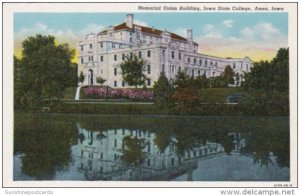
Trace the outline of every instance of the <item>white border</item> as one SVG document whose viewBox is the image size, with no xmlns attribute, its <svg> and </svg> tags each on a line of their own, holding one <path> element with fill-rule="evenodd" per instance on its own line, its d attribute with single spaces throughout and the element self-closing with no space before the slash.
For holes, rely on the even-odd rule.
<svg viewBox="0 0 300 196">
<path fill-rule="evenodd" d="M 210 182 L 197 181 L 191 182 L 121 182 L 115 181 L 111 182 L 67 181 L 13 181 L 12 171 L 13 171 L 13 114 L 13 57 L 13 16 L 14 12 L 99 12 L 120 12 L 124 13 L 141 12 L 156 12 L 154 11 L 145 11 L 137 10 L 138 4 L 146 6 L 147 3 L 131 3 L 123 4 L 115 3 L 102 3 L 98 4 L 88 3 L 44 3 L 40 4 L 30 3 L 15 3 L 13 4 L 7 3 L 3 5 L 3 82 L 3 162 L 3 183 L 4 187 L 274 187 L 274 184 L 279 184 L 282 182 L 230 182 L 226 181 L 216 182 L 218 181 Z M 297 8 L 296 4 L 288 3 L 251 3 L 234 3 L 235 6 L 242 5 L 253 8 L 258 5 L 268 7 L 277 5 L 283 7 L 289 15 L 289 39 L 288 43 L 290 50 L 290 106 L 291 110 L 290 117 L 290 126 L 291 140 L 290 145 L 291 149 L 290 174 L 291 179 L 290 183 L 295 187 L 297 183 L 297 123 L 297 63 Z M 209 4 L 207 3 L 190 3 L 189 5 L 201 6 Z M 186 3 L 176 4 L 178 6 L 182 5 L 186 7 Z M 162 11 L 165 12 L 175 12 L 173 11 Z M 169 5 L 174 5 L 174 3 L 169 3 Z M 179 15 L 181 11 L 176 11 Z M 182 11 L 183 12 L 193 12 L 191 11 Z M 286 184 L 286 182 L 281 183 Z"/>
</svg>

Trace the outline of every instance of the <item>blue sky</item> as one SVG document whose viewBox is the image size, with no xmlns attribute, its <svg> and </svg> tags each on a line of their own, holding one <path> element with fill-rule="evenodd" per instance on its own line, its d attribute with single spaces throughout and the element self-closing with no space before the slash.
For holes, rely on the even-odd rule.
<svg viewBox="0 0 300 196">
<path fill-rule="evenodd" d="M 256 60 L 270 59 L 279 47 L 287 47 L 288 33 L 288 13 L 217 13 L 134 13 L 134 21 L 139 24 L 166 30 L 177 33 L 185 37 L 183 30 L 193 28 L 194 40 L 199 43 L 199 52 L 212 55 L 239 57 L 240 55 L 249 56 Z M 127 13 L 14 13 L 15 52 L 20 49 L 22 40 L 26 39 L 27 36 L 39 33 L 46 34 L 52 34 L 57 37 L 59 42 L 67 42 L 74 48 L 78 41 L 83 38 L 85 34 L 99 31 L 111 25 L 119 24 L 125 21 L 125 17 Z"/>
</svg>

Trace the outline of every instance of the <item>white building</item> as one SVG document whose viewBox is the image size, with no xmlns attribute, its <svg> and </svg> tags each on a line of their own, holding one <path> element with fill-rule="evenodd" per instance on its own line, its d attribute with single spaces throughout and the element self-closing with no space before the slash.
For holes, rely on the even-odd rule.
<svg viewBox="0 0 300 196">
<path fill-rule="evenodd" d="M 187 180 L 190 180 L 193 171 L 197 166 L 199 160 L 204 159 L 222 154 L 225 151 L 221 144 L 208 142 L 208 140 L 205 145 L 200 145 L 184 151 L 184 153 L 179 155 L 176 151 L 176 147 L 177 139 L 173 137 L 171 142 L 166 147 L 162 153 L 155 142 L 156 135 L 154 132 L 146 131 L 123 129 L 119 129 L 103 131 L 97 131 L 85 129 L 79 124 L 77 124 L 79 137 L 75 157 L 78 171 L 84 173 L 85 177 L 90 180 L 165 180 L 171 177 L 184 173 L 188 173 Z M 144 161 L 140 166 L 130 166 L 124 163 L 121 159 L 123 152 L 126 147 L 123 143 L 125 137 L 127 137 L 142 139 L 146 145 L 142 152 L 145 154 Z"/>
<path fill-rule="evenodd" d="M 247 57 L 243 58 L 223 58 L 206 55 L 199 53 L 199 45 L 193 41 L 193 33 L 192 29 L 186 30 L 186 38 L 164 30 L 159 30 L 154 28 L 146 27 L 134 24 L 134 18 L 133 14 L 128 14 L 124 23 L 114 26 L 110 26 L 105 30 L 96 34 L 88 34 L 78 45 L 79 57 L 78 76 L 82 70 L 85 77 L 83 85 L 96 85 L 96 77 L 100 76 L 108 81 L 104 84 L 119 88 L 128 87 L 122 79 L 121 71 L 119 67 L 125 56 L 130 56 L 135 55 L 147 61 L 146 71 L 146 75 L 148 79 L 147 86 L 152 87 L 162 71 L 164 72 L 167 78 L 171 80 L 175 78 L 177 71 L 185 71 L 191 76 L 195 77 L 204 75 L 207 77 L 212 77 L 219 76 L 224 70 L 225 66 L 229 65 L 233 69 L 235 73 L 241 75 L 245 72 L 248 72 L 253 64 L 251 60 Z"/>
</svg>

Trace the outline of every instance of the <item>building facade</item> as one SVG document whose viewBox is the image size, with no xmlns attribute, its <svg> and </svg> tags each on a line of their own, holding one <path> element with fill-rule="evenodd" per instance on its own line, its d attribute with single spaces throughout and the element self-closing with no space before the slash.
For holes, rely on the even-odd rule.
<svg viewBox="0 0 300 196">
<path fill-rule="evenodd" d="M 77 126 L 78 130 L 78 145 L 76 146 L 75 153 L 76 165 L 79 172 L 84 174 L 85 177 L 90 180 L 148 180 L 167 180 L 183 173 L 187 173 L 187 180 L 191 180 L 193 171 L 197 166 L 199 161 L 221 155 L 224 153 L 224 148 L 221 144 L 207 141 L 202 145 L 194 146 L 185 150 L 180 155 L 176 150 L 176 146 L 178 142 L 178 138 L 172 137 L 170 142 L 162 152 L 155 142 L 156 133 L 150 131 L 146 131 L 125 129 L 114 129 L 103 131 L 97 131 L 84 128 L 78 122 Z M 128 148 L 124 144 L 124 138 L 126 137 L 136 138 L 143 141 L 147 145 L 141 150 L 144 155 L 144 161 L 138 166 L 131 166 L 123 161 L 122 160 L 123 151 Z M 245 140 L 240 133 L 229 133 L 232 139 L 233 144 L 231 153 L 239 153 L 240 149 L 246 146 Z"/>
<path fill-rule="evenodd" d="M 79 54 L 78 58 L 78 76 L 82 71 L 85 76 L 84 85 L 97 85 L 96 80 L 97 76 L 106 79 L 105 85 L 116 88 L 123 88 L 129 87 L 122 79 L 121 71 L 119 66 L 126 56 L 131 56 L 135 55 L 140 58 L 143 58 L 147 62 L 145 74 L 148 79 L 146 83 L 147 87 L 152 87 L 157 80 L 161 72 L 164 72 L 167 78 L 171 81 L 175 79 L 177 72 L 184 71 L 191 76 L 195 77 L 204 75 L 208 78 L 221 75 L 224 70 L 225 66 L 230 65 L 237 76 L 241 76 L 244 72 L 249 72 L 253 62 L 248 57 L 242 58 L 223 58 L 206 55 L 199 53 L 199 45 L 193 41 L 193 33 L 192 29 L 186 30 L 186 38 L 165 30 L 161 30 L 134 24 L 134 18 L 133 14 L 128 14 L 124 23 L 114 26 L 107 27 L 107 29 L 96 34 L 93 33 L 86 35 L 85 39 L 79 42 L 78 47 Z"/>
</svg>

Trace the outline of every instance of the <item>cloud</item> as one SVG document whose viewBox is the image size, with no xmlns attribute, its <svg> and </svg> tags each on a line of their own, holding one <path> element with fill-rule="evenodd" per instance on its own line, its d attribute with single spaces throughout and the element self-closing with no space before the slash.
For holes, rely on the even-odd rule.
<svg viewBox="0 0 300 196">
<path fill-rule="evenodd" d="M 149 26 L 146 22 L 139 20 L 134 19 L 134 24 L 141 25 L 139 26 L 144 26 L 148 27 Z"/>
<path fill-rule="evenodd" d="M 91 23 L 89 24 L 80 31 L 79 32 L 80 36 L 84 36 L 90 33 L 97 33 L 105 29 L 106 28 L 102 25 L 97 24 L 93 23 Z"/>
<path fill-rule="evenodd" d="M 210 24 L 207 24 L 202 27 L 202 31 L 204 35 L 203 37 L 205 38 L 214 39 L 219 39 L 223 38 L 223 36 L 214 25 Z"/>
<path fill-rule="evenodd" d="M 232 28 L 233 26 L 233 22 L 234 24 L 233 20 L 224 20 L 222 23 L 223 25 L 229 28 Z"/>
<path fill-rule="evenodd" d="M 57 39 L 58 43 L 68 43 L 72 48 L 76 48 L 78 42 L 83 39 L 88 33 L 95 33 L 99 32 L 105 28 L 101 25 L 93 23 L 88 24 L 78 31 L 75 31 L 69 28 L 63 29 L 56 29 L 50 28 L 46 25 L 42 23 L 37 23 L 30 27 L 22 28 L 17 32 L 15 32 L 14 37 L 14 44 L 15 52 L 20 50 L 21 46 L 22 48 L 22 43 L 27 37 L 36 35 L 37 34 L 48 35 L 52 35 Z"/>
<path fill-rule="evenodd" d="M 271 23 L 263 22 L 259 22 L 251 26 L 247 26 L 237 31 L 238 33 L 233 36 L 228 30 L 224 32 L 224 27 L 220 26 L 216 26 L 209 24 L 204 25 L 201 29 L 202 33 L 201 36 L 196 37 L 195 40 L 199 45 L 199 51 L 204 54 L 225 57 L 241 57 L 248 56 L 254 60 L 270 60 L 276 55 L 276 51 L 281 47 L 288 47 L 288 38 L 277 28 Z M 226 23 L 229 27 L 231 23 L 227 21 Z M 236 31 L 232 25 L 231 29 Z M 222 25 L 225 25 L 224 20 Z"/>
<path fill-rule="evenodd" d="M 241 30 L 240 32 L 242 37 L 243 37 L 246 39 L 255 40 L 270 41 L 278 39 L 278 38 L 283 36 L 278 29 L 276 29 L 271 23 L 267 23 L 261 22 L 251 27 L 246 27 Z"/>
</svg>

